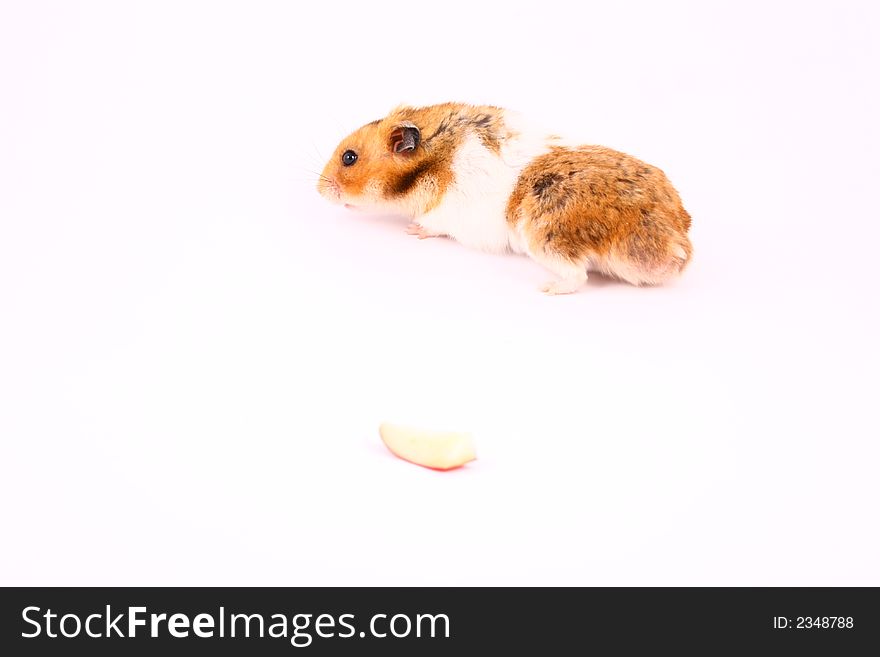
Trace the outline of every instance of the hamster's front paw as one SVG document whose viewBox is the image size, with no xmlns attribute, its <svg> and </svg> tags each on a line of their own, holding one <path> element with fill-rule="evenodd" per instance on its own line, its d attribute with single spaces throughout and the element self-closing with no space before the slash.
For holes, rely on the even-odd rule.
<svg viewBox="0 0 880 657">
<path fill-rule="evenodd" d="M 413 222 L 408 225 L 406 230 L 407 234 L 418 236 L 418 239 L 423 239 L 435 237 L 441 237 L 442 235 L 436 233 L 432 233 L 416 222 Z"/>
</svg>

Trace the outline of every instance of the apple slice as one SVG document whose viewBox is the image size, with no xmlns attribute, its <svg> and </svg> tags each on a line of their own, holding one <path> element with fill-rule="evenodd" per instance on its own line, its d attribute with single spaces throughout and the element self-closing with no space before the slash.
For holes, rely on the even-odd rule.
<svg viewBox="0 0 880 657">
<path fill-rule="evenodd" d="M 467 433 L 447 432 L 424 430 L 408 426 L 389 423 L 382 423 L 379 430 L 381 438 L 390 451 L 400 458 L 425 467 L 441 470 L 448 470 L 459 467 L 476 458 L 472 436 Z"/>
</svg>

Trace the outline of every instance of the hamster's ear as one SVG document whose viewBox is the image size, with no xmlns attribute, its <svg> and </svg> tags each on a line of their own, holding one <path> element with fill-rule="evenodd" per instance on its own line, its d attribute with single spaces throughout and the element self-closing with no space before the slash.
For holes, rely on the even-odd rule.
<svg viewBox="0 0 880 657">
<path fill-rule="evenodd" d="M 411 153 L 417 148 L 420 142 L 420 130 L 413 124 L 407 122 L 396 127 L 392 132 L 389 139 L 389 148 L 394 153 Z"/>
</svg>

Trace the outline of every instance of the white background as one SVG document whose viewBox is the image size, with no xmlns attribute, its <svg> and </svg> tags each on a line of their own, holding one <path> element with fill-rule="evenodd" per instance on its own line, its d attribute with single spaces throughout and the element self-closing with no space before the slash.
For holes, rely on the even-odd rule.
<svg viewBox="0 0 880 657">
<path fill-rule="evenodd" d="M 513 584 L 582 585 L 880 585 L 878 373 L 878 16 L 873 2 L 574 3 L 543 2 L 1 2 L 0 7 L 0 516 L 0 584 L 161 585 Z M 666 170 L 693 217 L 694 261 L 681 280 L 664 288 L 640 289 L 596 277 L 576 296 L 549 298 L 537 291 L 549 274 L 523 257 L 477 254 L 447 240 L 418 240 L 404 234 L 404 219 L 358 215 L 328 204 L 314 192 L 315 174 L 341 137 L 400 103 L 488 102 L 514 108 L 561 133 L 627 151 Z M 399 461 L 382 447 L 376 430 L 383 419 L 474 431 L 480 459 L 462 470 L 440 474 Z"/>
</svg>

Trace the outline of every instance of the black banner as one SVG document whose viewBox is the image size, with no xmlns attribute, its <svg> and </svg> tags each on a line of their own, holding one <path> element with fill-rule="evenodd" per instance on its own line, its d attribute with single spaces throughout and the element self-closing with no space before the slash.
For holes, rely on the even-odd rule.
<svg viewBox="0 0 880 657">
<path fill-rule="evenodd" d="M 714 654 L 720 649 L 739 649 L 745 654 L 820 654 L 853 655 L 880 646 L 880 595 L 870 588 L 340 588 L 8 588 L 2 590 L 0 655 L 119 655 L 138 654 L 333 655 L 359 654 L 422 655 L 470 654 L 480 649 L 495 654 L 575 654 L 600 649 L 607 654 L 628 654 L 648 648 L 674 650 L 674 654 Z"/>
</svg>

